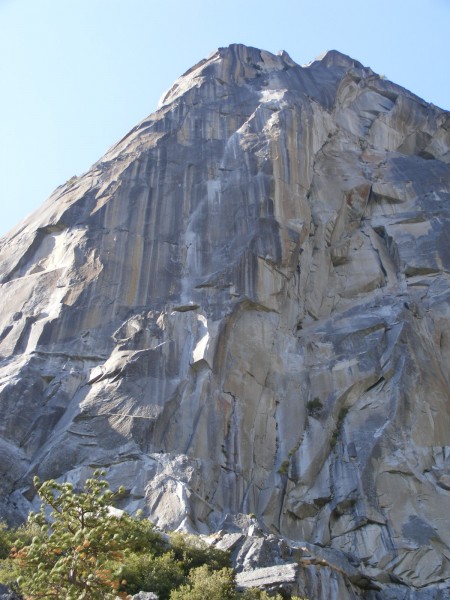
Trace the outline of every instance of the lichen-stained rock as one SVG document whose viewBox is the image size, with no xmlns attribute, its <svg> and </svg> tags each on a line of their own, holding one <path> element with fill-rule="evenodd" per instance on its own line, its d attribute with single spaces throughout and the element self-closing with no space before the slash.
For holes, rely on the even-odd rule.
<svg viewBox="0 0 450 600">
<path fill-rule="evenodd" d="M 14 520 L 36 501 L 31 477 L 82 480 L 93 466 L 105 466 L 110 481 L 127 489 L 121 507 L 143 511 L 161 526 L 207 533 L 221 528 L 228 514 L 254 513 L 262 527 L 276 535 L 323 548 L 358 565 L 358 577 L 335 575 L 340 599 L 349 581 L 367 592 L 348 591 L 348 597 L 395 597 L 401 585 L 436 599 L 450 580 L 450 412 L 449 389 L 450 335 L 450 116 L 335 50 L 301 68 L 289 56 L 236 45 L 220 49 L 188 71 L 161 100 L 158 110 L 140 123 L 85 174 L 59 187 L 41 208 L 0 241 L 0 404 L 0 469 L 1 515 Z M 310 570 L 301 589 L 316 597 L 321 577 Z"/>
</svg>

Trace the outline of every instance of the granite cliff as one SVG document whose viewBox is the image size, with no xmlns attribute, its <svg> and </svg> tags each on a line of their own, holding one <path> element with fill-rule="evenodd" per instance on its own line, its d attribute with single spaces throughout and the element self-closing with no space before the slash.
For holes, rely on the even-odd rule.
<svg viewBox="0 0 450 600">
<path fill-rule="evenodd" d="M 334 50 L 306 66 L 299 66 L 284 52 L 277 55 L 239 44 L 218 50 L 184 74 L 164 96 L 156 112 L 143 120 L 86 173 L 58 188 L 43 207 L 0 240 L 0 489 L 2 518 L 17 519 L 35 503 L 32 475 L 81 481 L 94 465 L 105 467 L 112 486 L 123 484 L 128 492 L 121 505 L 132 511 L 140 508 L 161 527 L 190 529 L 205 535 L 222 530 L 220 543 L 236 550 L 242 578 L 254 568 L 287 568 L 293 588 L 315 599 L 444 599 L 450 591 L 450 430 L 449 371 L 450 354 L 450 115 Z"/>
</svg>

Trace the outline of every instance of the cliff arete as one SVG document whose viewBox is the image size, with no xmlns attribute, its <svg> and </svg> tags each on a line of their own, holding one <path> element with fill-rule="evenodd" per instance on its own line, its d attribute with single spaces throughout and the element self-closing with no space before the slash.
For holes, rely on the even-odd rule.
<svg viewBox="0 0 450 600">
<path fill-rule="evenodd" d="M 252 567 L 290 569 L 292 588 L 315 599 L 444 599 L 449 592 L 450 572 L 450 115 L 334 50 L 306 66 L 299 66 L 284 52 L 277 55 L 239 44 L 218 50 L 184 74 L 162 99 L 156 112 L 141 122 L 85 174 L 60 186 L 38 211 L 0 240 L 0 478 L 1 516 L 10 520 L 22 518 L 36 502 L 32 476 L 81 482 L 94 466 L 105 467 L 111 486 L 125 485 L 124 509 L 141 509 L 160 526 L 216 535 L 224 547 L 252 549 L 254 560 L 241 561 L 241 585 Z"/>
</svg>

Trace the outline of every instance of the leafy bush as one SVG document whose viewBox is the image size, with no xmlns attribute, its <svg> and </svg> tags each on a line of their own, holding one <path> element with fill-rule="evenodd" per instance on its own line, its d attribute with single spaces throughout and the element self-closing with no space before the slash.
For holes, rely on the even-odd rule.
<svg viewBox="0 0 450 600">
<path fill-rule="evenodd" d="M 306 405 L 307 412 L 309 416 L 315 417 L 319 416 L 323 408 L 323 405 L 321 401 L 317 396 L 313 399 L 308 401 Z"/>
<path fill-rule="evenodd" d="M 10 556 L 11 550 L 14 546 L 21 545 L 29 545 L 34 537 L 40 533 L 40 529 L 38 526 L 28 523 L 17 528 L 8 528 L 6 524 L 0 521 L 0 560 L 8 558 Z"/>
<path fill-rule="evenodd" d="M 232 569 L 227 567 L 214 571 L 209 568 L 207 564 L 192 570 L 189 575 L 187 583 L 172 591 L 170 596 L 170 600 L 275 600 L 283 600 L 282 596 L 278 594 L 274 595 L 269 595 L 266 591 L 252 588 L 241 593 L 236 590 L 235 577 Z"/>
<path fill-rule="evenodd" d="M 278 470 L 278 473 L 281 475 L 285 475 L 287 474 L 289 470 L 290 462 L 288 459 L 285 459 L 281 464 Z"/>
<path fill-rule="evenodd" d="M 0 581 L 21 592 L 27 599 L 103 600 L 128 597 L 140 591 L 153 591 L 162 600 L 268 600 L 281 600 L 281 595 L 271 596 L 265 591 L 257 590 L 237 591 L 228 553 L 208 545 L 195 536 L 173 533 L 167 541 L 148 520 L 131 516 L 124 511 L 119 517 L 111 514 L 110 507 L 116 496 L 124 493 L 121 488 L 115 495 L 109 488 L 107 482 L 98 478 L 105 473 L 96 471 L 93 477 L 87 480 L 82 491 L 76 493 L 70 483 L 59 484 L 53 480 L 42 483 L 36 478 L 35 485 L 42 501 L 41 512 L 30 514 L 27 524 L 12 531 L 0 522 Z"/>
<path fill-rule="evenodd" d="M 187 583 L 172 591 L 170 596 L 170 600 L 206 600 L 234 600 L 237 598 L 235 586 L 234 575 L 231 568 L 225 567 L 218 571 L 211 570 L 207 565 L 203 565 L 192 570 L 189 575 Z"/>
<path fill-rule="evenodd" d="M 156 529 L 153 523 L 142 517 L 140 512 L 134 517 L 124 512 L 121 518 L 121 523 L 123 523 L 120 532 L 119 542 L 125 550 L 137 554 L 142 553 L 151 554 L 156 556 L 162 554 L 170 549 L 170 545 Z"/>
<path fill-rule="evenodd" d="M 141 553 L 135 550 L 125 553 L 119 578 L 125 582 L 120 589 L 133 594 L 139 591 L 152 591 L 159 595 L 160 600 L 168 600 L 172 590 L 188 582 L 188 576 L 193 569 L 205 565 L 212 571 L 231 566 L 228 553 L 209 546 L 196 536 L 179 533 L 173 533 L 170 537 L 170 544 L 161 541 L 151 539 L 151 544 L 141 548 Z"/>
<path fill-rule="evenodd" d="M 126 557 L 124 566 L 121 568 L 120 575 L 121 579 L 125 582 L 122 587 L 123 590 L 131 594 L 135 594 L 141 591 L 152 591 L 158 595 L 159 600 L 168 600 L 170 596 L 171 590 L 179 586 L 184 583 L 186 579 L 183 567 L 174 557 L 174 553 L 172 551 L 164 553 L 160 556 L 155 556 L 151 554 L 132 554 Z"/>
<path fill-rule="evenodd" d="M 0 522 L 0 559 L 6 559 L 9 555 L 14 543 L 14 533 L 12 530 L 8 529 L 5 523 Z"/>
<path fill-rule="evenodd" d="M 66 181 L 65 185 L 69 187 L 73 186 L 78 179 L 79 178 L 75 175 L 74 175 Z"/>
<path fill-rule="evenodd" d="M 18 562 L 11 557 L 11 552 L 13 548 L 26 546 L 30 544 L 33 538 L 40 533 L 40 528 L 33 524 L 28 523 L 15 529 L 10 529 L 4 523 L 0 523 L 0 582 L 17 590 L 17 580 L 21 575 L 21 570 Z"/>
<path fill-rule="evenodd" d="M 211 570 L 217 570 L 231 566 L 230 557 L 228 553 L 207 544 L 195 536 L 176 532 L 171 534 L 170 539 L 170 543 L 175 559 L 182 564 L 186 575 L 193 569 L 207 564 Z"/>
</svg>

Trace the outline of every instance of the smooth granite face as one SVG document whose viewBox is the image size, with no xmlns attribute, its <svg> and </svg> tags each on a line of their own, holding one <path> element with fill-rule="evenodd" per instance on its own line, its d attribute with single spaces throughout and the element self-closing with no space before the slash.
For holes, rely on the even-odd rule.
<svg viewBox="0 0 450 600">
<path fill-rule="evenodd" d="M 127 491 L 122 508 L 141 509 L 161 527 L 190 529 L 205 534 L 223 528 L 231 515 L 254 513 L 262 530 L 284 539 L 318 556 L 316 563 L 299 559 L 298 591 L 320 600 L 360 598 L 394 598 L 443 599 L 450 581 L 450 151 L 450 115 L 334 50 L 302 68 L 284 52 L 278 55 L 240 45 L 220 49 L 185 73 L 161 100 L 158 110 L 140 123 L 84 175 L 59 187 L 38 211 L 0 240 L 0 476 L 1 514 L 12 521 L 36 505 L 32 476 L 81 482 L 94 466 L 105 467 L 112 486 L 124 485 Z M 333 569 L 317 568 L 325 558 Z M 255 560 L 252 567 L 273 568 Z"/>
</svg>

